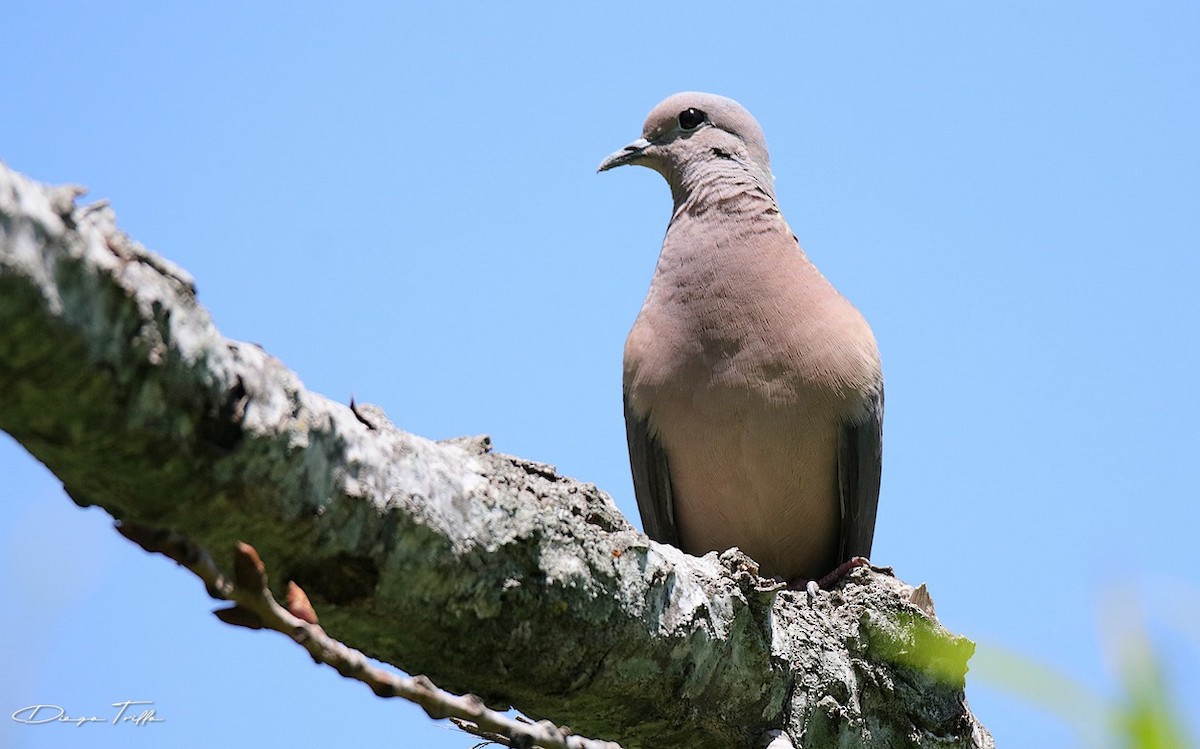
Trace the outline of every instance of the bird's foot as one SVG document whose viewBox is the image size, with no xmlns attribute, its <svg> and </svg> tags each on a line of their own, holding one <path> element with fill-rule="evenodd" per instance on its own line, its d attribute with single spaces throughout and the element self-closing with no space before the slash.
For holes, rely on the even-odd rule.
<svg viewBox="0 0 1200 749">
<path fill-rule="evenodd" d="M 788 588 L 794 590 L 805 590 L 810 601 L 816 597 L 820 590 L 829 590 L 842 580 L 845 575 L 853 569 L 864 566 L 871 566 L 868 558 L 857 556 L 845 562 L 824 576 L 816 580 L 801 578 L 788 581 Z"/>
<path fill-rule="evenodd" d="M 831 588 L 839 582 L 847 573 L 856 568 L 871 565 L 867 557 L 855 556 L 840 565 L 817 582 L 819 588 L 827 590 Z"/>
</svg>

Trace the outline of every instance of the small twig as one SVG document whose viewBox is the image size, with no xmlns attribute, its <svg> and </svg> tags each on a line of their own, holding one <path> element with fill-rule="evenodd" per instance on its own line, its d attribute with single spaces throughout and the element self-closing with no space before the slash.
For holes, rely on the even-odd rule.
<svg viewBox="0 0 1200 749">
<path fill-rule="evenodd" d="M 175 532 L 153 530 L 130 524 L 118 524 L 117 531 L 148 551 L 160 553 L 183 565 L 203 580 L 210 595 L 219 599 L 231 601 L 236 605 L 214 612 L 223 622 L 254 629 L 265 628 L 283 633 L 305 648 L 316 662 L 332 666 L 340 675 L 363 682 L 379 697 L 402 697 L 421 706 L 432 719 L 450 718 L 460 729 L 484 739 L 520 749 L 539 747 L 546 749 L 621 749 L 616 743 L 579 736 L 548 721 L 524 722 L 487 708 L 481 699 L 471 694 L 459 696 L 441 689 L 425 676 L 401 676 L 372 666 L 362 653 L 329 636 L 317 622 L 317 617 L 305 594 L 294 582 L 290 583 L 286 606 L 279 604 L 270 592 L 264 564 L 252 546 L 239 541 L 235 551 L 233 581 L 223 575 L 210 555 L 196 544 Z"/>
<path fill-rule="evenodd" d="M 484 741 L 473 746 L 472 749 L 479 749 L 489 744 L 494 743 L 504 746 L 512 746 L 511 741 L 507 736 L 482 730 L 474 723 L 464 719 L 451 716 L 449 720 L 452 724 L 460 730 L 471 735 L 484 739 Z"/>
</svg>

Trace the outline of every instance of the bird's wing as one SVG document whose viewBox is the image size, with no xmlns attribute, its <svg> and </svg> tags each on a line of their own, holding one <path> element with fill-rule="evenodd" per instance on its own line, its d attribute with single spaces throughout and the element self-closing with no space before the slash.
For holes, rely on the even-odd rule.
<svg viewBox="0 0 1200 749">
<path fill-rule="evenodd" d="M 838 459 L 839 496 L 842 516 L 838 564 L 857 556 L 869 557 L 871 551 L 880 487 L 884 399 L 882 387 L 869 404 L 867 417 L 858 424 L 844 423 L 840 433 Z"/>
<path fill-rule="evenodd" d="M 627 392 L 625 393 L 624 408 L 631 468 L 636 498 L 645 532 L 651 539 L 679 547 L 679 533 L 675 518 L 671 485 L 666 455 L 658 438 L 651 433 L 648 417 L 639 416 L 632 411 Z"/>
</svg>

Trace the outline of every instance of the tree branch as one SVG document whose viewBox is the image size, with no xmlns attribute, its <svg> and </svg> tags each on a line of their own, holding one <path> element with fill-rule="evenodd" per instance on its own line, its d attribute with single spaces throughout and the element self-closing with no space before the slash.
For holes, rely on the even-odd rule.
<svg viewBox="0 0 1200 749">
<path fill-rule="evenodd" d="M 811 599 L 756 577 L 753 562 L 736 551 L 696 559 L 638 534 L 598 488 L 559 476 L 547 465 L 488 452 L 487 438 L 436 443 L 398 430 L 373 406 L 352 409 L 305 390 L 294 373 L 256 346 L 224 339 L 198 301 L 189 275 L 122 235 L 108 206 L 75 207 L 78 189 L 44 187 L 0 165 L 0 393 L 0 425 L 54 472 L 77 504 L 100 505 L 123 523 L 178 533 L 215 558 L 244 539 L 270 564 L 276 590 L 293 580 L 314 599 L 326 631 L 354 648 L 459 692 L 473 691 L 494 707 L 510 705 L 627 746 L 729 747 L 790 738 L 796 746 L 992 748 L 991 738 L 967 710 L 961 689 L 973 644 L 940 628 L 925 595 L 878 569 L 855 569 L 839 588 Z"/>
<path fill-rule="evenodd" d="M 250 544 L 239 543 L 234 554 L 234 579 L 226 578 L 209 554 L 184 537 L 168 531 L 156 531 L 122 523 L 116 530 L 147 551 L 167 556 L 199 576 L 213 597 L 235 602 L 233 607 L 216 610 L 216 616 L 228 624 L 255 629 L 271 629 L 286 635 L 305 648 L 315 662 L 330 665 L 343 676 L 364 683 L 379 697 L 400 697 L 421 706 L 434 719 L 448 718 L 463 731 L 509 746 L 537 746 L 546 749 L 621 749 L 617 744 L 589 739 L 573 734 L 547 722 L 523 722 L 487 708 L 478 697 L 453 695 L 440 689 L 424 676 L 403 677 L 371 665 L 363 654 L 328 636 L 322 628 L 307 596 L 294 582 L 289 582 L 286 604 L 281 606 L 270 592 L 264 563 Z"/>
</svg>

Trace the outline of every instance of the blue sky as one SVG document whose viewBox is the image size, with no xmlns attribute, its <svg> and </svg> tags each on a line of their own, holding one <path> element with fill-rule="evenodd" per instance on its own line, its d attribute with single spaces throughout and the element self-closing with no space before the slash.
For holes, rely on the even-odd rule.
<svg viewBox="0 0 1200 749">
<path fill-rule="evenodd" d="M 944 624 L 988 647 L 1016 651 L 1112 697 L 1113 622 L 1138 611 L 1164 656 L 1181 711 L 1200 716 L 1200 585 L 1193 561 L 1200 520 L 1197 377 L 1200 316 L 1200 6 L 1186 3 L 797 3 L 767 8 L 709 3 L 523 7 L 500 3 L 404 10 L 397 4 L 213 4 L 33 3 L 4 11 L 0 159 L 42 182 L 79 182 L 113 203 L 124 230 L 195 274 L 201 298 L 226 336 L 261 343 L 321 394 L 381 404 L 400 427 L 433 438 L 488 432 L 499 450 L 555 464 L 568 475 L 600 485 L 634 518 L 620 401 L 621 346 L 645 293 L 671 204 L 665 184 L 648 169 L 594 174 L 600 158 L 638 136 L 645 113 L 670 92 L 705 89 L 741 100 L 765 127 L 783 212 L 816 264 L 868 317 L 881 344 L 887 387 L 884 478 L 874 556 L 911 583 L 928 582 Z M 221 626 L 198 580 L 120 539 L 102 512 L 75 508 L 50 474 L 5 436 L 0 437 L 0 634 L 6 678 L 0 688 L 0 744 L 19 747 L 330 743 L 346 735 L 402 746 L 469 747 L 473 741 L 318 667 L 280 636 Z M 1054 748 L 1078 743 L 1070 725 L 993 684 L 983 662 L 970 674 L 970 704 L 1001 745 Z M 18 726 L 7 715 L 25 704 L 48 703 L 91 715 L 122 699 L 151 699 L 165 723 L 141 728 Z"/>
</svg>

